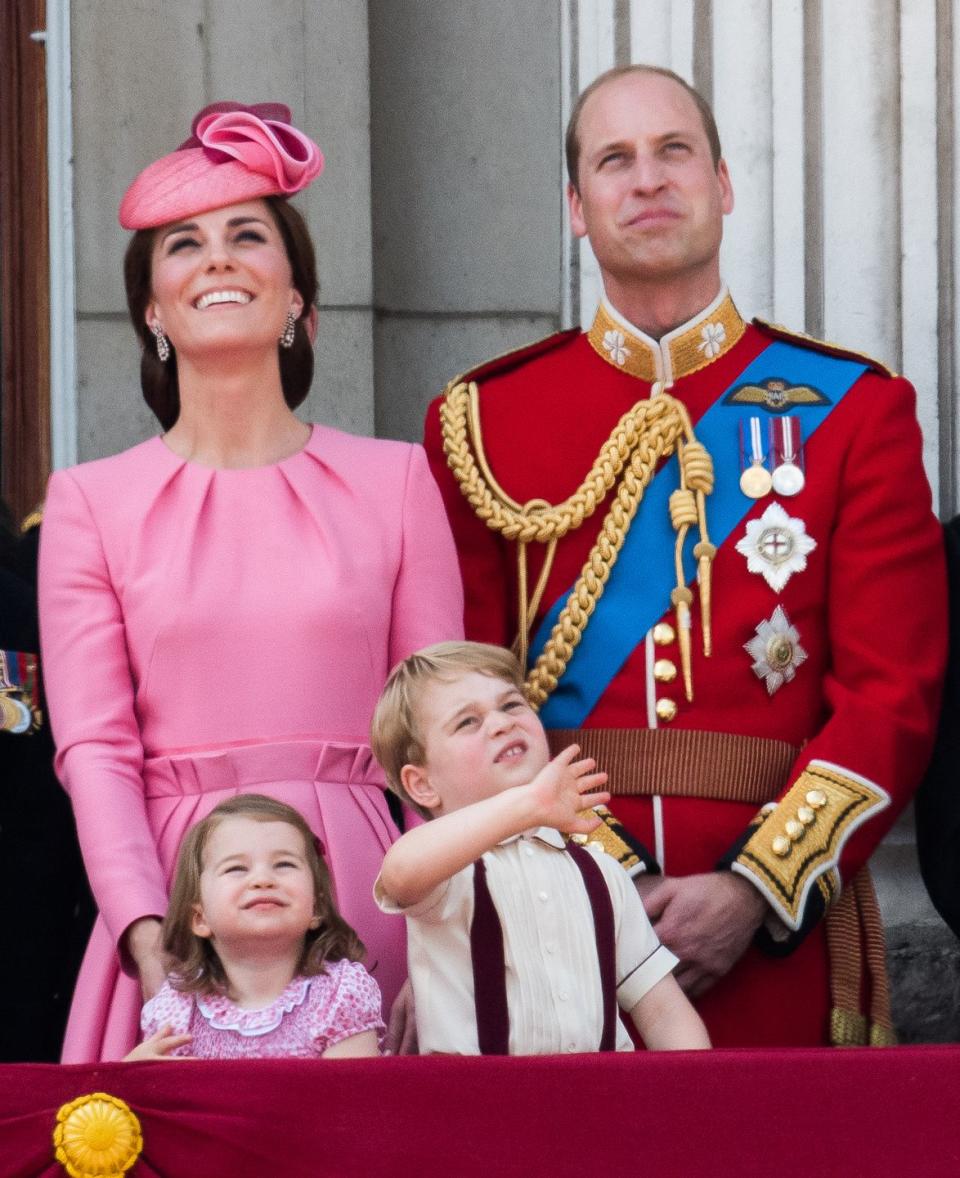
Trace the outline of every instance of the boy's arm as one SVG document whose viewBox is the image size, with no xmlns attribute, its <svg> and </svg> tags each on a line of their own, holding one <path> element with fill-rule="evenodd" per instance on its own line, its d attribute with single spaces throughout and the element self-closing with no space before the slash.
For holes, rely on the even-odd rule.
<svg viewBox="0 0 960 1178">
<path fill-rule="evenodd" d="M 570 833 L 589 833 L 600 824 L 600 818 L 582 816 L 580 811 L 609 801 L 609 794 L 595 790 L 606 781 L 606 774 L 592 772 L 596 765 L 591 759 L 575 761 L 579 748 L 573 744 L 548 763 L 530 784 L 515 787 L 432 820 L 405 833 L 387 852 L 380 874 L 381 889 L 400 907 L 412 906 L 504 839 L 545 824 Z"/>
<path fill-rule="evenodd" d="M 662 978 L 630 1009 L 630 1016 L 648 1050 L 680 1050 L 703 1049 L 711 1046 L 705 1025 L 671 974 Z"/>
</svg>

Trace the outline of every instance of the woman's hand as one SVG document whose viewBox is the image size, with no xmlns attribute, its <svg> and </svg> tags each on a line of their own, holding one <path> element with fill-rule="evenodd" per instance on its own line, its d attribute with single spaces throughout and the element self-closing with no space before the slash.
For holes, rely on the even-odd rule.
<svg viewBox="0 0 960 1178">
<path fill-rule="evenodd" d="M 408 977 L 401 988 L 392 1006 L 389 1017 L 388 1028 L 384 1048 L 384 1055 L 404 1055 L 417 1054 L 417 1042 L 415 1008 L 412 985 Z"/>
<path fill-rule="evenodd" d="M 174 1034 L 171 1025 L 167 1024 L 146 1039 L 124 1057 L 124 1062 L 130 1062 L 150 1060 L 164 1060 L 172 1058 L 189 1058 L 187 1057 L 174 1057 L 170 1054 L 178 1048 L 190 1042 L 193 1037 L 189 1034 Z"/>
<path fill-rule="evenodd" d="M 126 934 L 126 947 L 137 968 L 144 1001 L 148 1000 L 158 992 L 165 980 L 167 971 L 161 946 L 161 921 L 154 917 L 146 917 L 131 923 Z"/>
</svg>

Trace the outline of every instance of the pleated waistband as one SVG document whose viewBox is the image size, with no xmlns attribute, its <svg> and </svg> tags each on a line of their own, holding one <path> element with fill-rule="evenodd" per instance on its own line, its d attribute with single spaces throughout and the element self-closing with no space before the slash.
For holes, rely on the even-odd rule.
<svg viewBox="0 0 960 1178">
<path fill-rule="evenodd" d="M 143 772 L 145 791 L 147 798 L 209 792 L 215 790 L 245 789 L 260 784 L 297 781 L 352 785 L 368 785 L 384 789 L 385 780 L 369 746 L 343 742 L 306 740 L 241 746 L 188 754 L 149 758 L 145 761 Z"/>
</svg>

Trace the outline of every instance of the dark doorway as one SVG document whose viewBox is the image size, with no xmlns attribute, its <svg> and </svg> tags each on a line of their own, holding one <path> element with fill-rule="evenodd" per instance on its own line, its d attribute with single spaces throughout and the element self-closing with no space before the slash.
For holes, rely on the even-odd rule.
<svg viewBox="0 0 960 1178">
<path fill-rule="evenodd" d="M 18 520 L 40 504 L 50 466 L 49 323 L 49 274 L 45 52 L 43 43 L 31 39 L 30 33 L 45 28 L 46 0 L 6 0 L 0 7 L 0 300 L 0 493 Z"/>
</svg>

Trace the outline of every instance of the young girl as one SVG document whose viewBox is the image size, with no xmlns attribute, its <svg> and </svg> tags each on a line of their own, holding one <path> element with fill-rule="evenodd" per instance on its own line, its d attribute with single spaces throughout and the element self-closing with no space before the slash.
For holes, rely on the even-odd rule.
<svg viewBox="0 0 960 1178">
<path fill-rule="evenodd" d="M 336 910 L 329 874 L 314 836 L 297 810 L 260 794 L 240 794 L 221 803 L 188 833 L 180 849 L 169 909 L 163 924 L 163 947 L 173 967 L 158 993 L 145 1004 L 140 1021 L 146 1039 L 125 1058 L 132 1061 L 170 1056 L 212 1058 L 377 1056 L 382 1029 L 380 989 L 359 961 L 364 946 Z"/>
</svg>

